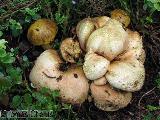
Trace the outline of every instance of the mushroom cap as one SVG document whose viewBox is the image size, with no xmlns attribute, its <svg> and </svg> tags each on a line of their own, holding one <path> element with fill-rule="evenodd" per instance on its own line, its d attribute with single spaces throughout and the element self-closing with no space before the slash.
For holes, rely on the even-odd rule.
<svg viewBox="0 0 160 120">
<path fill-rule="evenodd" d="M 138 59 L 141 63 L 143 63 L 144 64 L 146 56 L 146 54 L 144 49 L 143 48 L 141 54 Z"/>
<path fill-rule="evenodd" d="M 29 76 L 30 80 L 34 85 L 36 88 L 40 89 L 43 87 L 50 88 L 48 89 L 55 90 L 59 90 L 60 92 L 60 97 L 62 100 L 62 101 L 73 104 L 80 104 L 84 102 L 87 98 L 89 87 L 88 81 L 86 78 L 82 69 L 82 65 L 81 67 L 75 67 L 71 68 L 67 71 L 63 72 L 59 70 L 59 67 L 62 62 L 58 55 L 56 51 L 51 49 L 43 52 L 37 59 L 34 66 L 31 71 Z"/>
<path fill-rule="evenodd" d="M 97 28 L 95 29 L 100 28 L 106 25 L 106 24 L 110 18 L 106 16 L 102 16 L 93 18 L 92 19 L 96 27 Z"/>
<path fill-rule="evenodd" d="M 36 21 L 29 27 L 27 35 L 28 40 L 34 45 L 41 45 L 48 44 L 54 41 L 54 39 L 57 33 L 58 28 L 57 27 L 56 23 L 54 21 L 47 19 L 40 19 Z"/>
<path fill-rule="evenodd" d="M 96 30 L 89 36 L 86 46 L 87 51 L 89 51 L 91 49 L 98 54 L 102 55 L 103 56 L 109 60 L 113 60 L 116 56 L 124 51 L 127 45 L 127 41 L 126 40 L 127 36 L 127 32 L 123 29 L 122 24 L 117 21 L 118 20 L 110 19 L 106 24 L 105 26 Z"/>
<path fill-rule="evenodd" d="M 83 65 L 83 69 L 86 76 L 89 80 L 95 80 L 102 77 L 103 76 L 104 76 L 107 71 L 108 67 L 110 63 L 107 59 L 101 56 L 97 55 L 98 54 L 91 52 L 93 51 L 91 51 L 87 53 L 85 57 L 85 61 Z"/>
<path fill-rule="evenodd" d="M 125 59 L 133 57 L 133 58 L 140 59 L 144 64 L 145 58 L 145 53 L 143 49 L 142 37 L 140 35 L 137 31 L 132 31 L 128 29 L 127 28 L 128 38 L 127 36 L 128 43 L 128 47 L 124 53 L 120 54 L 117 58 L 118 59 Z"/>
<path fill-rule="evenodd" d="M 92 83 L 90 87 L 92 96 L 94 100 L 94 104 L 100 109 L 106 111 L 115 111 L 125 107 L 129 104 L 132 98 L 132 94 L 131 92 L 127 92 L 117 91 L 115 90 L 108 84 L 102 86 L 98 86 L 93 83 Z"/>
<path fill-rule="evenodd" d="M 112 11 L 111 14 L 111 18 L 114 19 L 118 20 L 120 22 L 126 27 L 130 24 L 130 18 L 128 14 L 123 10 L 119 9 L 116 9 Z"/>
<path fill-rule="evenodd" d="M 94 80 L 94 84 L 97 85 L 105 85 L 107 82 L 107 78 L 106 80 L 105 76 L 102 77 L 96 80 Z"/>
<path fill-rule="evenodd" d="M 61 54 L 64 60 L 68 62 L 75 63 L 78 59 L 80 56 L 82 52 L 78 41 L 76 41 L 71 38 L 66 38 L 66 39 L 62 41 L 60 48 Z"/>
<path fill-rule="evenodd" d="M 128 91 L 132 92 L 137 91 L 141 89 L 144 83 L 145 77 L 145 72 L 144 65 L 136 59 L 132 58 L 130 59 L 128 59 L 119 61 L 115 61 L 110 64 L 108 71 L 105 76 L 110 85 L 118 89 L 125 90 L 123 91 Z"/>
<path fill-rule="evenodd" d="M 34 84 L 34 86 L 40 89 L 40 88 L 45 87 L 46 87 L 52 90 L 56 90 L 60 89 L 58 87 L 58 80 L 62 75 L 64 73 L 59 70 L 59 66 L 62 62 L 56 51 L 54 50 L 49 49 L 49 50 L 44 51 L 37 59 L 34 66 L 31 71 L 29 77 L 30 81 Z"/>
<path fill-rule="evenodd" d="M 76 31 L 80 44 L 81 48 L 85 51 L 86 47 L 86 43 L 88 39 L 88 38 L 93 31 L 94 31 L 95 27 L 94 23 L 91 18 L 86 18 L 82 20 L 77 24 Z"/>
<path fill-rule="evenodd" d="M 61 94 L 62 101 L 69 103 L 76 104 L 80 104 L 84 102 L 88 97 L 89 86 L 87 78 L 86 78 L 82 69 L 82 67 L 73 67 L 66 71 L 62 77 L 62 80 L 59 81 L 60 94 Z"/>
</svg>

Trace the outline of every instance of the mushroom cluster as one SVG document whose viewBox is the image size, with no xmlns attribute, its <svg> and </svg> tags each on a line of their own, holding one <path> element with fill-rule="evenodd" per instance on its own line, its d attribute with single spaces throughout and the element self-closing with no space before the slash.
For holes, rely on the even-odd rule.
<svg viewBox="0 0 160 120">
<path fill-rule="evenodd" d="M 143 85 L 145 78 L 145 71 L 144 66 L 145 56 L 145 52 L 143 48 L 142 39 L 138 32 L 129 30 L 129 29 L 123 27 L 123 24 L 112 16 L 111 18 L 106 16 L 100 16 L 102 17 L 88 18 L 83 19 L 79 22 L 76 28 L 76 33 L 78 38 L 78 42 L 73 40 L 72 38 L 68 38 L 63 41 L 60 48 L 63 59 L 71 63 L 75 63 L 75 59 L 79 57 L 83 50 L 86 54 L 85 55 L 83 66 L 79 66 L 75 64 L 72 64 L 70 68 L 65 71 L 61 70 L 63 62 L 55 50 L 51 49 L 45 51 L 38 57 L 32 70 L 29 77 L 32 83 L 39 89 L 43 87 L 46 87 L 52 90 L 60 90 L 60 97 L 63 102 L 74 104 L 81 104 L 89 97 L 91 97 L 96 106 L 100 109 L 106 111 L 115 111 L 119 109 L 127 106 L 130 102 L 132 98 L 132 93 L 141 89 Z M 91 96 L 88 95 L 90 91 Z"/>
</svg>

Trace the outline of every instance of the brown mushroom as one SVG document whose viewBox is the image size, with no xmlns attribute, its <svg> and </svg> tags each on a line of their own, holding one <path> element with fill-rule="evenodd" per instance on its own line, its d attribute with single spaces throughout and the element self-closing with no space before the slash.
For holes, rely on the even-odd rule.
<svg viewBox="0 0 160 120">
<path fill-rule="evenodd" d="M 78 41 L 76 41 L 71 38 L 66 38 L 66 39 L 62 41 L 60 48 L 61 54 L 64 60 L 71 63 L 75 63 L 79 58 L 82 52 Z"/>
<path fill-rule="evenodd" d="M 53 42 L 58 30 L 56 23 L 54 21 L 47 19 L 40 19 L 36 21 L 29 27 L 27 35 L 28 40 L 34 45 L 37 46 L 41 45 L 45 48 L 52 47 L 49 45 L 52 41 Z"/>
<path fill-rule="evenodd" d="M 104 76 L 98 79 L 94 80 L 94 84 L 97 85 L 105 85 L 107 82 L 107 80 Z"/>
<path fill-rule="evenodd" d="M 130 18 L 128 14 L 123 10 L 119 9 L 116 9 L 112 11 L 111 14 L 111 18 L 114 19 L 118 20 L 120 22 L 126 27 L 130 24 Z"/>
</svg>

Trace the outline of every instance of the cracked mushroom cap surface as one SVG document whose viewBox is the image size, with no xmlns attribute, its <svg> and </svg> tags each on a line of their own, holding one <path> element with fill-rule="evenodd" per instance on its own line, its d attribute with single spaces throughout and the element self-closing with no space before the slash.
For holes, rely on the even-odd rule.
<svg viewBox="0 0 160 120">
<path fill-rule="evenodd" d="M 36 21 L 29 27 L 27 35 L 28 40 L 34 45 L 45 45 L 50 43 L 53 42 L 58 30 L 58 28 L 55 22 L 49 19 L 40 19 Z"/>
<path fill-rule="evenodd" d="M 76 62 L 79 58 L 82 52 L 82 50 L 81 49 L 78 41 L 73 40 L 73 38 L 67 38 L 63 40 L 60 46 L 60 48 L 61 54 L 64 60 L 71 63 L 76 63 Z"/>
<path fill-rule="evenodd" d="M 128 59 L 119 61 L 115 61 L 110 64 L 108 71 L 105 76 L 110 85 L 118 89 L 125 90 L 123 91 L 128 91 L 132 92 L 137 91 L 141 89 L 144 83 L 145 77 L 145 69 L 143 64 L 136 59 L 134 58 L 130 58 L 132 59 Z"/>
<path fill-rule="evenodd" d="M 115 90 L 108 84 L 102 86 L 98 86 L 93 83 L 92 83 L 90 87 L 92 96 L 93 97 L 95 106 L 102 110 L 107 111 L 116 111 L 127 106 L 130 102 L 132 98 L 132 94 L 131 92 L 127 92 L 117 91 Z"/>
</svg>

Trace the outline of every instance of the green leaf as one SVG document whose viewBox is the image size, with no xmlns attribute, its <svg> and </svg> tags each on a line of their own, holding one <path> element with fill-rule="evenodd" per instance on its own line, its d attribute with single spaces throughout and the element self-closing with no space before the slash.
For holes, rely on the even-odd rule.
<svg viewBox="0 0 160 120">
<path fill-rule="evenodd" d="M 52 96 L 53 98 L 61 96 L 60 95 L 60 94 L 58 90 L 54 90 L 53 92 L 52 90 Z"/>
<path fill-rule="evenodd" d="M 0 48 L 2 49 L 6 49 L 6 45 L 4 44 L 9 43 L 4 39 L 0 39 Z"/>
<path fill-rule="evenodd" d="M 158 3 L 160 1 L 158 0 L 146 0 L 149 1 L 153 3 Z"/>
<path fill-rule="evenodd" d="M 155 3 L 154 6 L 157 11 L 160 11 L 160 3 Z"/>
<path fill-rule="evenodd" d="M 15 108 L 19 107 L 22 101 L 22 98 L 18 95 L 17 95 L 13 97 L 12 102 L 12 106 Z"/>
<path fill-rule="evenodd" d="M 32 105 L 32 96 L 28 93 L 27 93 L 23 96 L 24 98 L 24 102 L 30 105 L 31 103 Z"/>
<path fill-rule="evenodd" d="M 0 49 L 0 56 L 1 58 L 6 56 L 6 51 L 4 49 Z"/>
<path fill-rule="evenodd" d="M 1 76 L 0 79 L 0 96 L 4 95 L 4 93 L 5 95 L 7 91 L 11 88 L 12 84 L 10 80 L 5 77 Z"/>
<path fill-rule="evenodd" d="M 9 26 L 11 30 L 13 36 L 15 37 L 19 36 L 22 32 L 22 27 L 20 23 L 15 20 L 11 19 L 9 21 L 10 25 Z"/>
<path fill-rule="evenodd" d="M 43 95 L 37 92 L 33 92 L 35 93 L 32 93 L 32 96 L 37 100 L 39 101 L 37 102 L 41 102 L 39 103 L 44 104 L 48 102 L 46 96 Z"/>
<path fill-rule="evenodd" d="M 21 84 L 22 82 L 22 70 L 18 67 L 16 68 L 12 67 L 8 67 L 6 70 L 8 74 L 11 78 L 13 80 L 14 84 Z"/>
<path fill-rule="evenodd" d="M 0 31 L 0 37 L 2 37 L 3 33 L 4 32 Z"/>
<path fill-rule="evenodd" d="M 146 21 L 149 23 L 152 23 L 153 22 L 153 18 L 152 20 L 151 16 L 147 16 L 149 17 L 146 17 Z"/>
<path fill-rule="evenodd" d="M 151 111 L 160 110 L 160 107 L 158 106 L 147 105 L 147 109 Z"/>
<path fill-rule="evenodd" d="M 143 117 L 143 120 L 152 120 L 153 115 L 150 113 L 149 113 Z"/>
<path fill-rule="evenodd" d="M 4 59 L 1 59 L 1 63 L 2 62 L 7 64 L 12 63 L 16 60 L 15 59 L 12 55 L 13 54 L 8 54 L 10 53 L 6 54 L 7 55 L 2 58 Z"/>
</svg>

